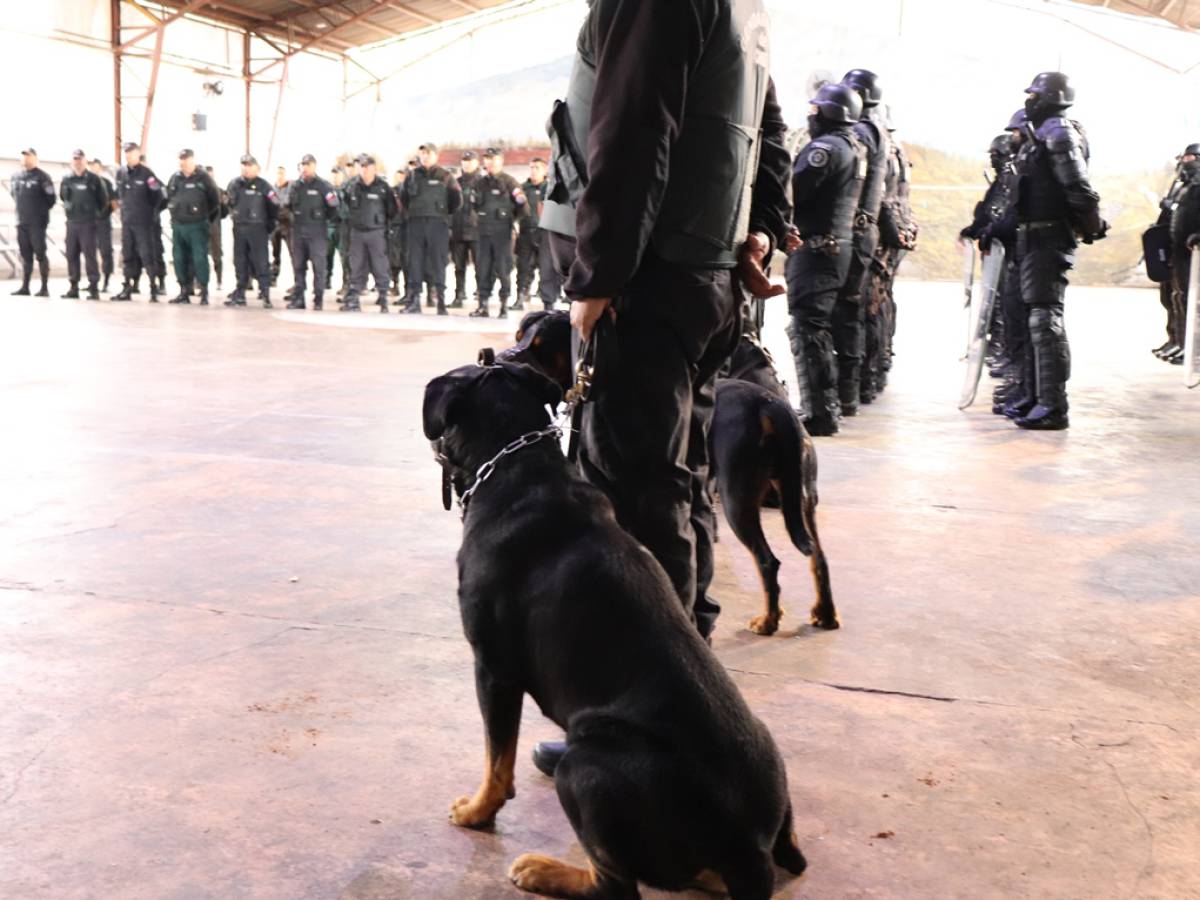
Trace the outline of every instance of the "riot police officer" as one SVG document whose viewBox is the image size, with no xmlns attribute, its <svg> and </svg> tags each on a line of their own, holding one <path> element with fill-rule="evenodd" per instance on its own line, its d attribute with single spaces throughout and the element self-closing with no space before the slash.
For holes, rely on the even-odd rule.
<svg viewBox="0 0 1200 900">
<path fill-rule="evenodd" d="M 106 204 L 97 222 L 97 245 L 100 258 L 103 281 L 100 292 L 108 293 L 110 278 L 114 271 L 113 235 L 112 230 L 112 214 L 118 206 L 115 184 L 107 177 L 103 162 L 98 158 L 93 158 L 89 165 L 90 170 L 100 178 L 106 192 Z"/>
<path fill-rule="evenodd" d="M 140 147 L 135 141 L 123 144 L 126 163 L 118 172 L 116 180 L 122 221 L 122 257 L 124 284 L 122 290 L 113 299 L 118 301 L 129 300 L 144 268 L 150 283 L 150 302 L 158 302 L 159 287 L 157 273 L 157 259 L 154 228 L 160 211 L 165 203 L 165 189 L 153 171 L 144 164 Z"/>
<path fill-rule="evenodd" d="M 41 285 L 35 296 L 48 297 L 49 260 L 47 255 L 46 232 L 49 221 L 49 212 L 56 201 L 53 183 L 49 175 L 38 167 L 37 153 L 32 147 L 21 151 L 23 169 L 11 178 L 10 191 L 16 203 L 18 247 L 22 262 L 23 274 L 22 285 L 13 295 L 28 296 L 34 260 L 38 262 Z"/>
<path fill-rule="evenodd" d="M 1200 144 L 1190 144 L 1180 156 L 1180 167 L 1183 184 L 1173 203 L 1170 221 L 1172 302 L 1174 314 L 1174 331 L 1178 341 L 1177 345 L 1161 352 L 1160 359 L 1175 365 L 1183 365 L 1185 360 L 1186 315 L 1189 279 L 1192 262 L 1192 249 L 1200 244 Z"/>
<path fill-rule="evenodd" d="M 345 218 L 350 228 L 350 249 L 351 287 L 345 298 L 343 311 L 360 311 L 360 297 L 367 287 L 368 274 L 373 274 L 378 295 L 377 303 L 381 313 L 388 313 L 388 287 L 390 280 L 387 239 L 388 228 L 397 211 L 396 198 L 390 186 L 382 179 L 377 177 L 376 160 L 369 155 L 361 154 L 357 160 L 361 174 L 347 184 L 343 193 Z M 439 301 L 439 314 L 446 314 L 444 306 Z"/>
<path fill-rule="evenodd" d="M 1026 91 L 1027 137 L 1014 163 L 1020 186 L 1015 198 L 1016 252 L 1022 298 L 1028 313 L 1030 348 L 1026 355 L 1026 387 L 1035 389 L 1012 406 L 1017 426 L 1027 430 L 1062 430 L 1069 426 L 1066 384 L 1070 373 L 1070 352 L 1063 319 L 1067 273 L 1073 267 L 1078 238 L 1089 244 L 1106 236 L 1108 226 L 1099 213 L 1099 196 L 1091 187 L 1087 174 L 1088 146 L 1079 126 L 1063 114 L 1074 103 L 1075 91 L 1065 74 L 1056 71 L 1038 74 Z"/>
<path fill-rule="evenodd" d="M 301 175 L 290 187 L 287 205 L 291 213 L 291 248 L 295 283 L 287 309 L 304 309 L 308 266 L 311 261 L 313 271 L 314 310 L 322 310 L 326 279 L 327 223 L 339 208 L 339 200 L 332 186 L 316 175 L 316 158 L 306 153 L 301 159 Z"/>
<path fill-rule="evenodd" d="M 84 257 L 88 280 L 87 300 L 100 300 L 98 285 L 100 275 L 97 260 L 97 221 L 108 205 L 108 193 L 99 177 L 87 169 L 86 157 L 82 149 L 73 151 L 70 173 L 61 180 L 60 193 L 67 219 L 66 248 L 70 287 L 64 298 L 79 299 L 80 255 Z"/>
<path fill-rule="evenodd" d="M 864 69 L 853 69 L 844 76 L 842 83 L 858 92 L 863 102 L 863 114 L 852 130 L 867 149 L 868 169 L 854 222 L 854 235 L 847 278 L 834 309 L 833 334 L 837 354 L 838 386 L 841 416 L 857 415 L 861 391 L 861 374 L 865 353 L 865 325 L 871 264 L 879 241 L 878 223 L 888 165 L 890 139 L 881 115 L 882 88 L 877 74 Z"/>
<path fill-rule="evenodd" d="M 838 432 L 840 407 L 837 366 L 832 332 L 834 311 L 852 266 L 856 216 L 869 170 L 868 149 L 853 129 L 864 111 L 861 95 L 846 84 L 826 84 L 810 102 L 808 129 L 811 139 L 798 153 L 792 172 L 793 221 L 803 245 L 787 258 L 788 307 L 791 319 L 787 329 L 798 377 L 806 428 L 815 436 L 829 436 Z"/>
<path fill-rule="evenodd" d="M 504 172 L 504 157 L 500 149 L 490 148 L 484 154 L 485 175 L 476 182 L 469 197 L 478 217 L 479 233 L 476 279 L 479 297 L 477 309 L 470 313 L 470 317 L 487 317 L 490 298 L 495 282 L 499 281 L 499 319 L 507 318 L 507 306 L 512 288 L 513 252 L 513 227 L 517 217 L 523 213 L 528 201 L 516 179 Z"/>
<path fill-rule="evenodd" d="M 448 261 L 450 232 L 449 219 L 461 207 L 463 200 L 458 182 L 450 172 L 438 165 L 439 151 L 436 145 L 427 142 L 419 147 L 419 166 L 407 176 L 402 191 L 402 201 L 408 225 L 408 297 L 404 312 L 412 314 L 421 312 L 420 302 L 422 286 L 428 282 L 440 308 L 445 304 L 445 272 Z"/>
<path fill-rule="evenodd" d="M 478 218 L 473 205 L 465 201 L 452 218 L 451 235 L 451 255 L 455 272 L 455 295 L 450 308 L 461 308 L 467 299 L 466 284 L 466 273 L 468 262 L 477 272 L 478 264 Z M 462 155 L 462 173 L 457 179 L 464 199 L 469 197 L 474 185 L 481 177 L 478 155 L 469 149 Z"/>
<path fill-rule="evenodd" d="M 199 305 L 208 305 L 209 257 L 210 224 L 220 217 L 220 194 L 208 173 L 197 166 L 191 149 L 185 148 L 179 152 L 180 170 L 171 177 L 166 188 L 168 210 L 171 217 L 173 258 L 176 278 L 181 292 L 169 302 L 175 304 L 189 304 L 194 284 L 198 288 Z"/>
<path fill-rule="evenodd" d="M 539 249 L 539 235 L 538 218 L 545 199 L 547 168 L 545 160 L 535 157 L 530 164 L 530 175 L 521 186 L 527 200 L 519 219 L 515 253 L 517 274 L 517 300 L 511 307 L 514 311 L 523 310 L 531 295 L 534 276 L 538 275 Z"/>
<path fill-rule="evenodd" d="M 245 293 L 252 278 L 257 280 L 259 287 L 259 297 L 265 308 L 272 308 L 269 293 L 271 279 L 268 244 L 277 222 L 280 199 L 274 188 L 260 175 L 259 164 L 254 156 L 247 154 L 240 157 L 241 174 L 229 183 L 227 190 L 233 227 L 234 259 L 236 286 L 225 302 L 225 306 L 246 306 Z"/>
</svg>

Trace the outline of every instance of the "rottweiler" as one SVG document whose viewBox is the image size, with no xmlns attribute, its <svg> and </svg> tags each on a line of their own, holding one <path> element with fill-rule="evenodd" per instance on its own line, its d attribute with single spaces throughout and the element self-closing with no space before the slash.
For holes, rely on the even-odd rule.
<svg viewBox="0 0 1200 900">
<path fill-rule="evenodd" d="M 549 896 L 598 900 L 638 898 L 638 883 L 674 892 L 696 887 L 727 890 L 733 900 L 768 900 L 776 882 L 775 864 L 796 875 L 807 865 L 795 839 L 785 766 L 773 739 L 687 617 L 665 572 L 649 552 L 619 526 L 607 495 L 578 478 L 550 428 L 550 408 L 560 399 L 560 387 L 528 366 L 502 361 L 492 365 L 459 368 L 428 383 L 423 404 L 424 431 L 454 489 L 465 499 L 463 541 L 458 557 L 460 609 L 466 636 L 474 652 L 476 689 L 487 738 L 483 780 L 476 792 L 451 804 L 451 821 L 470 828 L 487 827 L 514 792 L 514 770 L 523 697 L 529 693 L 543 713 L 566 731 L 567 748 L 554 777 L 560 801 L 590 862 L 585 869 L 532 853 L 519 857 L 509 869 L 510 880 L 523 889 Z"/>
<path fill-rule="evenodd" d="M 810 624 L 826 630 L 840 627 L 833 599 L 828 564 L 820 542 L 816 523 L 817 491 L 817 459 L 814 445 L 790 402 L 767 350 L 750 336 L 742 336 L 732 355 L 725 373 L 717 382 L 714 416 L 709 435 L 710 476 L 716 488 L 727 523 L 740 542 L 751 552 L 759 571 L 764 597 L 764 612 L 750 619 L 748 629 L 763 636 L 777 632 L 782 616 L 778 575 L 781 564 L 772 551 L 761 526 L 761 510 L 766 505 L 782 507 L 786 530 L 794 546 L 809 559 L 816 598 L 810 612 Z M 533 366 L 566 390 L 574 379 L 570 361 L 571 327 L 567 313 L 538 311 L 525 316 L 518 329 L 514 346 L 501 352 L 498 358 Z M 484 351 L 480 359 L 497 358 Z"/>
</svg>

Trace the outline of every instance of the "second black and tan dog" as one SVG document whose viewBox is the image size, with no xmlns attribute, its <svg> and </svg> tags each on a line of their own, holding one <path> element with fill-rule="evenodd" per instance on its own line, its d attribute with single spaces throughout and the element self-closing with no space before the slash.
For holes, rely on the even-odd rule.
<svg viewBox="0 0 1200 900">
<path fill-rule="evenodd" d="M 828 565 L 819 537 L 816 519 L 817 493 L 817 459 L 815 449 L 774 370 L 769 354 L 757 343 L 744 337 L 731 358 L 728 374 L 717 382 L 714 416 L 709 436 L 711 474 L 729 528 L 755 559 L 763 589 L 764 611 L 750 620 L 748 629 L 763 636 L 776 633 L 783 615 L 778 574 L 782 564 L 772 551 L 762 527 L 762 510 L 767 496 L 778 497 L 788 535 L 796 549 L 809 558 L 816 599 L 810 611 L 810 624 L 826 630 L 840 627 L 833 599 Z M 574 380 L 570 362 L 571 327 L 566 312 L 537 312 L 527 314 L 518 327 L 515 346 L 501 352 L 498 358 L 534 366 L 566 390 Z"/>
<path fill-rule="evenodd" d="M 773 894 L 777 865 L 798 875 L 806 865 L 795 839 L 784 763 L 767 729 L 750 711 L 737 688 L 685 614 L 666 574 L 650 553 L 619 526 L 607 496 L 575 475 L 551 430 L 547 406 L 560 398 L 559 387 L 528 366 L 503 363 L 457 369 L 429 383 L 424 397 L 424 430 L 456 491 L 466 500 L 463 541 L 458 557 L 460 605 L 464 630 L 474 652 L 477 694 L 487 736 L 484 776 L 478 791 L 452 804 L 451 820 L 464 827 L 486 827 L 515 792 L 513 775 L 524 694 L 566 732 L 568 746 L 554 777 L 560 801 L 590 862 L 586 869 L 530 853 L 515 860 L 508 874 L 516 885 L 542 895 L 590 900 L 639 898 L 638 883 L 676 892 L 695 886 L 727 890 L 733 900 L 766 900 Z M 487 462 L 495 462 L 487 478 L 477 477 Z"/>
</svg>

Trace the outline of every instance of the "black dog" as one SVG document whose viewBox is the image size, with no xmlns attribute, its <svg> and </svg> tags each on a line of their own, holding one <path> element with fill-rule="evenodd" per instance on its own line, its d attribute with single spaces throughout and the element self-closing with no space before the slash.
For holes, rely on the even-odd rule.
<svg viewBox="0 0 1200 900">
<path fill-rule="evenodd" d="M 650 554 L 618 525 L 608 497 L 576 476 L 551 433 L 546 407 L 561 398 L 558 386 L 527 366 L 506 363 L 457 369 L 426 386 L 423 428 L 466 506 L 463 542 L 458 558 L 460 604 L 465 633 L 474 650 L 477 693 L 485 725 L 487 749 L 484 779 L 477 792 L 452 804 L 452 821 L 466 827 L 487 826 L 514 792 L 513 772 L 524 693 L 567 733 L 568 748 L 554 776 L 559 799 L 591 863 L 586 870 L 528 853 L 514 862 L 508 874 L 516 885 L 536 893 L 567 898 L 638 898 L 638 882 L 666 890 L 724 886 L 734 900 L 768 900 L 776 883 L 775 863 L 799 875 L 806 863 L 795 841 L 785 767 L 768 729 L 752 715 L 736 687 L 688 619 L 665 572 Z M 490 477 L 476 481 L 476 472 L 493 460 Z"/>
<path fill-rule="evenodd" d="M 763 636 L 777 632 L 782 615 L 778 577 L 780 562 L 773 554 L 761 527 L 761 511 L 767 497 L 777 497 L 793 545 L 810 560 L 816 598 L 810 613 L 810 624 L 825 629 L 839 628 L 826 558 L 820 543 L 816 524 L 817 488 L 817 460 L 813 443 L 792 407 L 768 352 L 757 342 L 744 336 L 732 355 L 726 376 L 718 380 L 714 416 L 709 436 L 711 473 L 727 522 L 738 540 L 751 552 L 759 570 L 764 596 L 764 612 L 749 621 L 748 629 Z M 570 364 L 570 324 L 566 312 L 538 312 L 528 314 L 519 325 L 515 346 L 500 353 L 499 358 L 533 366 L 567 390 L 574 379 Z"/>
</svg>

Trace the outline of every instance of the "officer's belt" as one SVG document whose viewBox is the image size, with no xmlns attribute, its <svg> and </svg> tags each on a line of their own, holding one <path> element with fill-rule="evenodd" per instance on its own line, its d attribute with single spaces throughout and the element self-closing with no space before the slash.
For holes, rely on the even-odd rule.
<svg viewBox="0 0 1200 900">
<path fill-rule="evenodd" d="M 1017 229 L 1018 233 L 1023 232 L 1048 230 L 1051 229 L 1061 229 L 1065 230 L 1069 227 L 1065 222 L 1057 220 L 1043 220 L 1023 223 L 1019 223 Z"/>
</svg>

